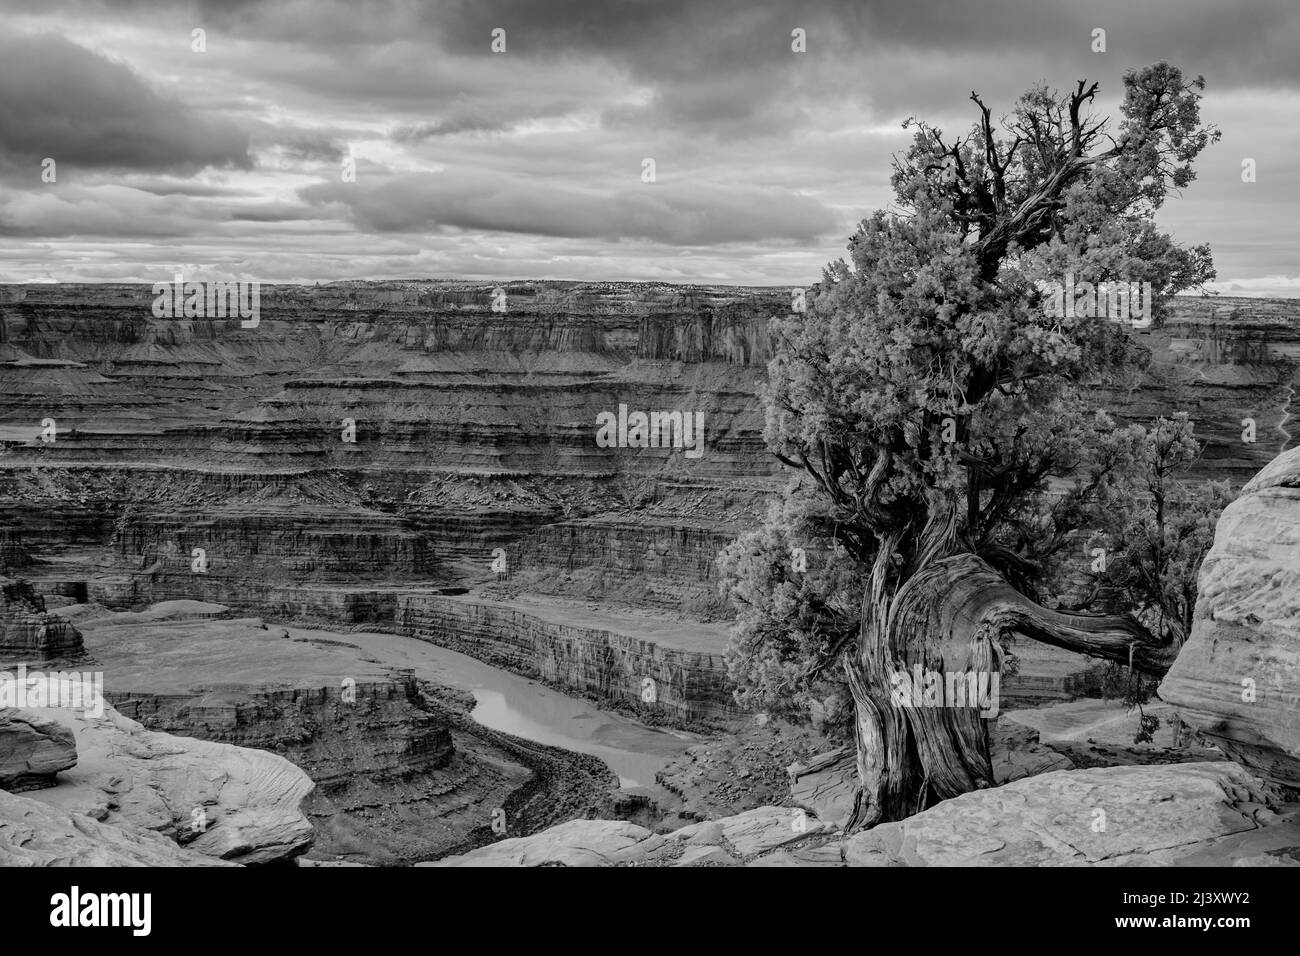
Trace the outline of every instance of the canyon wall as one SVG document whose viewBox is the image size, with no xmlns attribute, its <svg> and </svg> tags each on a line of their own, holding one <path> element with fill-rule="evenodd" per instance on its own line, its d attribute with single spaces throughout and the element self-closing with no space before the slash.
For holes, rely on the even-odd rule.
<svg viewBox="0 0 1300 956">
<path fill-rule="evenodd" d="M 613 704 L 640 710 L 639 680 L 650 675 L 664 688 L 658 715 L 685 722 L 725 718 L 728 706 L 713 638 L 681 646 L 672 637 L 724 619 L 712 559 L 718 548 L 757 522 L 785 476 L 762 442 L 761 383 L 770 348 L 765 324 L 789 306 L 788 290 L 613 283 L 505 282 L 504 312 L 494 310 L 493 284 L 396 281 L 263 288 L 259 323 L 246 329 L 238 318 L 154 318 L 147 285 L 6 286 L 0 317 L 0 556 L 43 592 L 125 608 L 162 600 L 198 597 L 269 616 L 388 627 L 453 646 Z M 1135 335 L 1150 357 L 1145 372 L 1121 387 L 1094 388 L 1094 398 L 1123 423 L 1187 410 L 1206 449 L 1194 475 L 1241 484 L 1290 442 L 1295 361 L 1300 352 L 1300 309 L 1288 301 L 1189 298 L 1163 328 Z M 597 413 L 630 409 L 703 413 L 706 450 L 696 459 L 679 449 L 600 447 L 595 439 Z M 588 602 L 653 615 L 662 636 L 615 622 L 580 626 L 560 605 L 581 612 Z M 526 605 L 537 594 L 553 602 L 551 621 Z M 1044 694 L 1070 692 L 1055 676 Z"/>
<path fill-rule="evenodd" d="M 714 644 L 714 653 L 669 646 L 670 635 L 651 641 L 605 629 L 577 625 L 505 605 L 458 597 L 414 593 L 399 598 L 397 632 L 453 649 L 508 670 L 539 678 L 550 685 L 630 711 L 647 723 L 666 723 L 686 727 L 713 727 L 740 716 L 731 698 L 722 653 L 726 641 L 720 633 L 700 635 L 697 642 Z"/>
</svg>

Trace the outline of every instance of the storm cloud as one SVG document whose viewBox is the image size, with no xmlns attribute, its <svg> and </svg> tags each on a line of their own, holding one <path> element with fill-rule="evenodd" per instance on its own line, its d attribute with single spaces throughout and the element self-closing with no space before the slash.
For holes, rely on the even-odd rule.
<svg viewBox="0 0 1300 956">
<path fill-rule="evenodd" d="M 208 166 L 250 167 L 249 135 L 232 122 L 190 111 L 179 101 L 162 96 L 125 64 L 100 55 L 53 34 L 0 36 L 0 162 L 12 169 L 23 163 L 31 165 L 34 179 L 38 178 L 38 163 L 49 156 L 70 173 L 74 168 L 191 171 Z"/>
<path fill-rule="evenodd" d="M 836 226 L 836 217 L 818 202 L 783 189 L 714 183 L 642 184 L 610 192 L 555 185 L 541 191 L 529 180 L 458 171 L 363 179 L 356 183 L 333 183 L 305 188 L 303 197 L 311 201 L 343 203 L 362 228 L 382 232 L 450 228 L 573 238 L 646 239 L 672 245 L 708 245 L 731 242 L 773 240 L 809 241 Z"/>
<path fill-rule="evenodd" d="M 972 89 L 1001 114 L 1038 81 L 1065 88 L 1084 76 L 1101 81 L 1100 111 L 1116 109 L 1124 71 L 1163 58 L 1208 81 L 1202 115 L 1225 135 L 1200 158 L 1197 181 L 1161 211 L 1161 221 L 1182 243 L 1211 243 L 1224 290 L 1295 295 L 1300 273 L 1286 247 L 1296 219 L 1300 129 L 1300 12 L 1290 0 L 1256 0 L 1228 7 L 1209 0 L 1101 0 L 1081 6 L 1016 0 L 958 3 L 918 0 L 816 0 L 795 6 L 772 0 L 517 3 L 510 0 L 287 0 L 212 0 L 162 7 L 139 0 L 9 0 L 0 54 L 0 231 L 16 239 L 0 260 L 2 278 L 75 278 L 165 272 L 179 261 L 228 269 L 250 260 L 282 280 L 423 274 L 807 283 L 842 252 L 857 219 L 890 204 L 890 157 L 909 142 L 901 121 L 918 115 L 954 132 L 973 123 Z M 58 183 L 42 182 L 39 164 L 46 156 L 58 160 Z M 1256 182 L 1243 183 L 1240 165 L 1249 157 L 1259 168 Z M 658 168 L 654 183 L 641 179 L 647 158 Z M 195 29 L 206 35 L 203 53 L 191 46 Z M 505 53 L 493 53 L 493 35 L 504 35 Z M 1096 30 L 1105 30 L 1105 52 L 1095 50 Z"/>
</svg>

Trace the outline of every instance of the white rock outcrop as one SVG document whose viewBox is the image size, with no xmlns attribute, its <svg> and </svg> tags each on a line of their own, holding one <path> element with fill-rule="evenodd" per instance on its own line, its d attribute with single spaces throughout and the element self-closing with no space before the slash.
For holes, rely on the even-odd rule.
<svg viewBox="0 0 1300 956">
<path fill-rule="evenodd" d="M 33 711 L 52 718 L 70 729 L 76 741 L 77 766 L 61 773 L 56 786 L 29 795 L 43 804 L 110 824 L 129 824 L 153 831 L 201 854 L 244 864 L 260 864 L 296 856 L 310 848 L 314 830 L 299 805 L 315 785 L 306 774 L 284 758 L 268 752 L 150 731 L 107 706 L 103 717 L 96 719 L 71 710 Z"/>
<path fill-rule="evenodd" d="M 188 866 L 212 866 L 233 865 L 183 848 L 161 834 L 130 824 L 105 824 L 79 813 L 51 806 L 27 796 L 0 791 L 0 867 L 92 866 L 97 867 Z"/>
<path fill-rule="evenodd" d="M 845 840 L 844 855 L 850 866 L 1021 866 L 1166 865 L 1218 845 L 1220 841 L 1275 825 L 1283 843 L 1300 841 L 1300 830 L 1272 810 L 1274 795 L 1268 786 L 1237 764 L 1219 762 L 1150 766 L 1127 766 L 1053 772 L 1029 777 L 999 787 L 962 794 L 901 821 L 883 824 Z"/>
<path fill-rule="evenodd" d="M 1159 697 L 1173 705 L 1183 720 L 1239 762 L 1265 778 L 1292 787 L 1300 787 L 1300 447 L 1281 454 L 1253 478 L 1220 516 L 1213 545 L 1200 570 L 1193 631 L 1160 686 Z"/>
</svg>

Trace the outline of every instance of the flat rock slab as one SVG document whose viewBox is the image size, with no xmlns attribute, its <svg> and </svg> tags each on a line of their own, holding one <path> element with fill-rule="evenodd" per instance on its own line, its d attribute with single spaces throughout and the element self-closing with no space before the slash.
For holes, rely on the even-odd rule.
<svg viewBox="0 0 1300 956">
<path fill-rule="evenodd" d="M 747 859 L 786 845 L 798 842 L 819 834 L 835 832 L 834 826 L 811 817 L 801 810 L 787 807 L 765 806 L 719 820 L 727 846 L 736 854 Z"/>
<path fill-rule="evenodd" d="M 80 623 L 94 652 L 98 667 L 104 671 L 105 691 L 112 693 L 193 695 L 213 686 L 243 685 L 292 688 L 338 687 L 342 679 L 350 676 L 359 683 L 389 678 L 391 669 L 376 662 L 368 663 L 347 634 L 320 633 L 320 644 L 286 639 L 287 628 L 268 626 L 259 618 L 214 619 L 195 617 L 182 620 L 159 619 L 146 611 L 103 613 Z M 318 632 L 298 632 L 312 637 Z"/>
<path fill-rule="evenodd" d="M 1294 788 L 1300 785 L 1300 583 L 1300 447 L 1278 456 L 1246 485 L 1238 499 L 1225 508 L 1218 523 L 1213 544 L 1201 567 L 1192 633 L 1159 687 L 1159 696 L 1174 706 L 1185 721 L 1231 756 L 1265 778 Z"/>
<path fill-rule="evenodd" d="M 714 865 L 719 866 L 734 866 L 739 865 L 737 860 L 719 846 L 698 846 L 689 846 L 682 855 L 673 865 L 679 867 Z"/>
<path fill-rule="evenodd" d="M 314 830 L 299 806 L 314 786 L 309 777 L 286 759 L 268 752 L 151 731 L 107 706 L 102 719 L 67 710 L 36 711 L 62 723 L 76 739 L 77 767 L 62 774 L 56 787 L 32 793 L 33 798 L 47 805 L 112 824 L 129 823 L 160 834 L 208 856 L 254 865 L 292 857 L 310 848 Z"/>
<path fill-rule="evenodd" d="M 77 749 L 72 732 L 61 723 L 37 712 L 7 708 L 0 712 L 0 788 L 13 792 L 53 786 L 58 772 L 67 770 L 77 763 Z"/>
<path fill-rule="evenodd" d="M 1300 865 L 1300 808 L 1290 808 L 1279 814 L 1280 818 L 1256 829 L 1236 833 L 1197 849 L 1174 861 L 1175 866 L 1247 867 L 1254 866 L 1285 866 Z"/>
<path fill-rule="evenodd" d="M 1270 808 L 1274 790 L 1241 767 L 1230 763 L 1196 763 L 1140 767 L 1115 767 L 1056 772 L 1026 778 L 1001 787 L 972 792 L 941 803 L 903 821 L 885 824 L 844 841 L 845 858 L 853 866 L 1014 866 L 1169 865 L 1234 834 L 1245 834 L 1284 820 Z"/>
<path fill-rule="evenodd" d="M 78 624 L 91 622 L 118 625 L 219 618 L 230 611 L 226 605 L 187 599 L 158 602 L 141 611 L 114 611 L 96 603 L 77 604 L 61 607 L 57 611 L 58 616 Z"/>
<path fill-rule="evenodd" d="M 0 791 L 0 867 L 64 866 L 122 867 L 175 866 L 215 866 L 232 865 L 180 847 L 170 839 L 142 827 L 101 823 L 82 814 L 51 806 L 26 796 L 14 795 Z"/>
<path fill-rule="evenodd" d="M 417 865 L 443 867 L 472 866 L 494 866 L 521 867 L 552 865 L 576 867 L 608 866 L 626 860 L 626 851 L 655 837 L 649 830 L 624 821 L 574 820 L 529 836 L 503 840 L 464 854 Z"/>
</svg>

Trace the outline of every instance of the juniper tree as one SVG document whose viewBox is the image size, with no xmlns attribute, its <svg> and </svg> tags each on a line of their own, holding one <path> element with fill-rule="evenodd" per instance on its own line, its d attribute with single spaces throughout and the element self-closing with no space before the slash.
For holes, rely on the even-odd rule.
<svg viewBox="0 0 1300 956">
<path fill-rule="evenodd" d="M 776 709 L 819 705 L 818 689 L 840 680 L 856 750 L 860 791 L 851 827 L 902 818 L 934 802 L 993 783 L 986 725 L 974 708 L 901 706 L 891 693 L 891 676 L 919 665 L 929 671 L 1003 671 L 1012 638 L 1032 638 L 1159 676 L 1173 659 L 1177 635 L 1145 606 L 1096 615 L 1082 544 L 1107 533 L 1131 575 L 1105 593 L 1159 604 L 1144 582 L 1162 579 L 1184 556 L 1134 559 L 1151 505 L 1151 446 L 1160 428 L 1119 427 L 1104 408 L 1090 407 L 1084 385 L 1130 377 L 1145 359 L 1131 327 L 1088 308 L 1045 310 L 1044 289 L 1073 275 L 1094 283 L 1150 283 L 1154 323 L 1161 324 L 1171 296 L 1214 278 L 1209 250 L 1179 247 L 1153 220 L 1166 198 L 1194 181 L 1193 160 L 1219 133 L 1200 124 L 1201 77 L 1188 82 L 1177 68 L 1162 63 L 1126 73 L 1118 118 L 1095 115 L 1098 84 L 1082 82 L 1063 94 L 1039 85 L 1022 96 L 1000 121 L 975 92 L 972 128 L 952 139 L 931 124 L 908 120 L 914 141 L 893 163 L 894 207 L 863 219 L 842 259 L 830 264 L 806 297 L 807 309 L 772 321 L 773 353 L 764 395 L 767 444 L 794 476 L 763 528 L 739 540 L 719 557 L 725 591 L 739 611 L 728 662 L 741 701 Z"/>
</svg>

